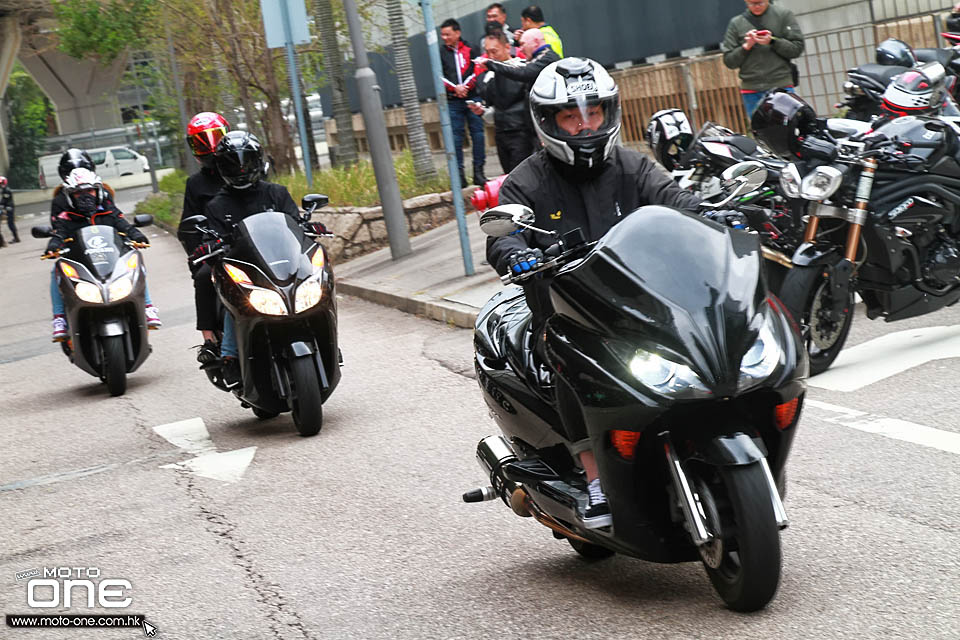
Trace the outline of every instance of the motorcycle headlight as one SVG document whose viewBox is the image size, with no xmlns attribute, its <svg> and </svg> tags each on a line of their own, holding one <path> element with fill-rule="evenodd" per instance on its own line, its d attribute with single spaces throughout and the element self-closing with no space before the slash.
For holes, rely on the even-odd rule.
<svg viewBox="0 0 960 640">
<path fill-rule="evenodd" d="M 113 281 L 108 288 L 108 294 L 111 301 L 119 300 L 127 296 L 131 293 L 133 286 L 132 278 L 129 274 Z"/>
<path fill-rule="evenodd" d="M 777 340 L 772 325 L 773 320 L 771 316 L 767 316 L 754 343 L 748 350 L 741 360 L 740 376 L 738 386 L 738 390 L 742 391 L 769 377 L 779 365 L 782 348 Z"/>
<path fill-rule="evenodd" d="M 791 163 L 781 170 L 780 179 L 780 186 L 785 195 L 790 198 L 799 198 L 801 195 L 801 177 L 798 169 L 795 164 Z"/>
<path fill-rule="evenodd" d="M 312 278 L 299 285 L 296 291 L 295 302 L 295 313 L 299 313 L 318 304 L 322 298 L 323 288 L 318 278 Z"/>
<path fill-rule="evenodd" d="M 94 303 L 102 303 L 103 300 L 101 291 L 99 287 L 91 283 L 83 281 L 76 282 L 75 290 L 77 297 L 84 301 Z"/>
<path fill-rule="evenodd" d="M 287 315 L 287 309 L 281 296 L 275 291 L 259 288 L 252 288 L 249 293 L 249 302 L 254 309 L 259 312 L 268 315 Z"/>
<path fill-rule="evenodd" d="M 671 394 L 682 392 L 710 392 L 691 368 L 683 364 L 669 360 L 657 354 L 638 348 L 628 364 L 630 372 L 644 385 L 660 393 Z"/>
<path fill-rule="evenodd" d="M 817 168 L 803 178 L 800 189 L 801 196 L 805 199 L 817 201 L 824 200 L 834 194 L 841 184 L 843 175 L 838 169 L 830 166 L 822 166 Z"/>
</svg>

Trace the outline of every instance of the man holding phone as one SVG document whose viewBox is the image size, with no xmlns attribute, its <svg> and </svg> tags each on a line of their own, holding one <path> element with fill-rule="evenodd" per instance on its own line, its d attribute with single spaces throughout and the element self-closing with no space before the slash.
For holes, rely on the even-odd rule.
<svg viewBox="0 0 960 640">
<path fill-rule="evenodd" d="M 784 89 L 792 92 L 797 82 L 796 65 L 791 61 L 803 54 L 804 46 L 803 34 L 794 16 L 790 11 L 771 4 L 771 0 L 745 0 L 747 11 L 730 19 L 722 46 L 724 64 L 730 69 L 738 69 L 741 82 L 741 95 L 749 119 L 767 93 L 775 89 Z"/>
</svg>

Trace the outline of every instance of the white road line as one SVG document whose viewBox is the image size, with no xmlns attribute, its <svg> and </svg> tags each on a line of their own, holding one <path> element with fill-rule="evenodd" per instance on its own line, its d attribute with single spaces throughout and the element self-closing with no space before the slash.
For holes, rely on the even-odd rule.
<svg viewBox="0 0 960 640">
<path fill-rule="evenodd" d="M 217 452 L 203 420 L 199 417 L 186 420 L 155 426 L 153 430 L 172 444 L 195 455 Z"/>
<path fill-rule="evenodd" d="M 253 460 L 257 447 L 253 446 L 245 448 L 221 453 L 210 453 L 196 457 L 181 463 L 162 465 L 161 468 L 167 468 L 180 469 L 192 472 L 196 475 L 230 483 L 240 481 L 246 469 Z"/>
<path fill-rule="evenodd" d="M 932 360 L 951 358 L 960 358 L 960 326 L 944 327 L 940 326 L 914 329 L 891 333 L 843 350 L 828 371 L 809 379 L 810 386 L 844 392 L 851 392 Z"/>
<path fill-rule="evenodd" d="M 805 408 L 813 408 L 837 414 L 833 417 L 824 418 L 829 422 L 865 432 L 924 446 L 960 455 L 960 433 L 945 431 L 894 418 L 888 418 L 814 400 L 807 399 L 804 404 Z"/>
</svg>

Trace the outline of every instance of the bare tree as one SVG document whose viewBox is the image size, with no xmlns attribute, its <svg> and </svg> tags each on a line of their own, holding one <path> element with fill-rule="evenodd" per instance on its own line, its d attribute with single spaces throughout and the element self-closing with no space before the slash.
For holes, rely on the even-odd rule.
<svg viewBox="0 0 960 640">
<path fill-rule="evenodd" d="M 352 126 L 352 118 L 347 97 L 346 84 L 342 68 L 342 64 L 331 0 L 315 0 L 314 9 L 323 49 L 324 67 L 326 71 L 333 95 L 332 104 L 337 130 L 337 144 L 331 158 L 334 165 L 347 165 L 356 163 L 358 158 L 357 145 Z"/>
</svg>

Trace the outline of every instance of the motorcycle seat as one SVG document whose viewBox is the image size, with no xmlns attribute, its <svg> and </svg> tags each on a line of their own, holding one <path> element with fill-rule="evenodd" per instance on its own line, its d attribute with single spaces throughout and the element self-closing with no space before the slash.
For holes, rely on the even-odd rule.
<svg viewBox="0 0 960 640">
<path fill-rule="evenodd" d="M 953 49 L 927 48 L 913 49 L 919 62 L 925 63 L 930 62 L 938 62 L 946 67 L 959 55 Z"/>
<path fill-rule="evenodd" d="M 702 142 L 715 142 L 733 147 L 743 154 L 747 156 L 754 154 L 757 150 L 758 146 L 754 140 L 745 136 L 737 135 L 732 136 L 723 136 L 702 138 Z M 737 159 L 731 159 L 735 162 Z"/>
<path fill-rule="evenodd" d="M 852 75 L 860 75 L 865 76 L 885 86 L 889 84 L 894 77 L 908 71 L 908 68 L 900 66 L 883 65 L 872 63 L 859 66 L 847 72 Z"/>
</svg>

